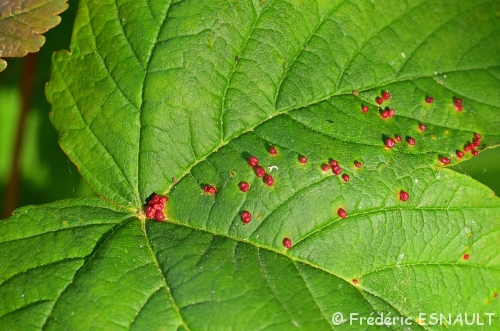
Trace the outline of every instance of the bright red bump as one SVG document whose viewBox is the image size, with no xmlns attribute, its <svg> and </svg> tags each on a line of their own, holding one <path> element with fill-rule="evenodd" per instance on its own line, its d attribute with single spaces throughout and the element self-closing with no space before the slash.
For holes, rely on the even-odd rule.
<svg viewBox="0 0 500 331">
<path fill-rule="evenodd" d="M 241 214 L 241 220 L 244 224 L 248 224 L 251 221 L 252 217 L 251 213 L 247 211 L 243 211 Z"/>
<path fill-rule="evenodd" d="M 395 142 L 394 139 L 390 138 L 387 138 L 385 142 L 385 145 L 386 147 L 391 149 L 392 148 L 395 146 Z"/>
<path fill-rule="evenodd" d="M 457 158 L 461 159 L 464 155 L 465 154 L 461 151 L 458 151 L 456 152 Z"/>
<path fill-rule="evenodd" d="M 151 219 L 155 217 L 155 211 L 157 211 L 153 208 L 155 207 L 150 206 L 148 206 L 145 208 L 146 216 L 149 219 Z"/>
<path fill-rule="evenodd" d="M 470 256 L 469 254 L 464 254 L 463 257 L 465 260 L 469 260 Z"/>
<path fill-rule="evenodd" d="M 356 285 L 358 284 L 358 279 L 353 279 L 352 282 L 355 286 Z"/>
<path fill-rule="evenodd" d="M 361 162 L 357 161 L 355 161 L 354 166 L 359 169 L 359 167 L 360 169 L 362 165 Z"/>
<path fill-rule="evenodd" d="M 472 146 L 468 145 L 464 146 L 464 151 L 467 152 L 471 151 L 472 150 Z"/>
<path fill-rule="evenodd" d="M 258 159 L 256 157 L 252 156 L 248 159 L 248 163 L 251 167 L 255 167 L 258 166 Z"/>
<path fill-rule="evenodd" d="M 347 174 L 343 174 L 342 177 L 345 182 L 349 182 L 350 178 L 351 177 Z"/>
<path fill-rule="evenodd" d="M 272 145 L 269 149 L 269 153 L 272 155 L 276 155 L 277 153 L 277 151 L 275 147 L 273 146 Z"/>
<path fill-rule="evenodd" d="M 254 169 L 255 173 L 257 177 L 262 177 L 266 174 L 265 169 L 260 166 L 256 166 Z"/>
<path fill-rule="evenodd" d="M 388 112 L 389 117 L 392 118 L 393 117 L 395 113 L 394 109 L 390 109 Z"/>
<path fill-rule="evenodd" d="M 479 147 L 480 145 L 480 140 L 476 139 L 474 139 L 473 143 L 472 143 L 474 147 Z"/>
<path fill-rule="evenodd" d="M 217 194 L 216 193 L 216 188 L 214 186 L 210 185 L 205 185 L 203 189 L 204 189 L 205 192 L 211 195 Z"/>
<path fill-rule="evenodd" d="M 389 100 L 391 98 L 391 94 L 389 92 L 385 91 L 382 93 L 382 98 L 385 100 Z"/>
<path fill-rule="evenodd" d="M 376 103 L 379 105 L 381 105 L 384 101 L 385 100 L 381 97 L 377 97 L 376 99 Z"/>
<path fill-rule="evenodd" d="M 345 210 L 343 208 L 339 208 L 337 214 L 338 212 L 338 214 L 342 219 L 346 218 L 347 215 Z"/>
<path fill-rule="evenodd" d="M 494 298 L 498 298 L 498 293 L 494 293 Z"/>
<path fill-rule="evenodd" d="M 299 158 L 299 162 L 303 164 L 307 163 L 308 161 L 308 159 L 304 156 L 300 156 Z"/>
<path fill-rule="evenodd" d="M 401 140 L 402 142 L 402 137 L 398 135 L 395 136 L 396 141 L 400 142 Z"/>
<path fill-rule="evenodd" d="M 426 103 L 430 104 L 434 102 L 434 98 L 432 97 L 426 97 L 425 99 Z"/>
<path fill-rule="evenodd" d="M 408 144 L 411 145 L 415 145 L 415 139 L 411 137 L 410 136 L 407 140 Z"/>
<path fill-rule="evenodd" d="M 286 249 L 290 249 L 292 247 L 292 243 L 290 239 L 288 238 L 284 238 L 283 240 L 283 244 Z"/>
<path fill-rule="evenodd" d="M 239 183 L 239 187 L 242 192 L 246 192 L 248 191 L 250 187 L 248 183 L 243 181 Z"/>
<path fill-rule="evenodd" d="M 368 110 L 369 109 L 368 106 L 364 105 L 363 107 L 362 105 L 361 111 L 364 113 L 366 113 Z"/>
<path fill-rule="evenodd" d="M 481 135 L 479 133 L 475 133 L 475 137 L 478 141 L 479 140 L 481 139 Z"/>
<path fill-rule="evenodd" d="M 162 211 L 160 210 L 156 210 L 155 214 L 155 218 L 156 220 L 161 222 L 162 221 L 166 218 L 165 217 Z"/>
<path fill-rule="evenodd" d="M 382 111 L 381 115 L 382 119 L 385 119 L 390 117 L 389 111 L 387 110 L 383 110 L 385 111 Z"/>
<path fill-rule="evenodd" d="M 329 165 L 333 168 L 333 167 L 338 166 L 338 162 L 336 160 L 332 159 L 329 161 Z"/>
<path fill-rule="evenodd" d="M 156 194 L 149 200 L 148 204 L 150 205 L 157 204 L 155 203 L 159 202 L 160 197 L 158 196 L 160 195 Z"/>
<path fill-rule="evenodd" d="M 272 186 L 274 182 L 274 180 L 272 176 L 270 175 L 265 175 L 264 180 L 265 184 L 269 186 Z"/>
<path fill-rule="evenodd" d="M 422 132 L 426 130 L 426 125 L 422 124 L 419 124 L 419 128 L 421 132 L 422 130 Z"/>
<path fill-rule="evenodd" d="M 476 150 L 474 150 L 473 149 L 472 154 L 474 157 L 478 156 L 478 151 Z"/>
<path fill-rule="evenodd" d="M 408 193 L 404 191 L 400 191 L 399 196 L 401 201 L 405 202 L 409 199 L 409 195 Z"/>
<path fill-rule="evenodd" d="M 450 159 L 446 157 L 441 157 L 440 160 L 441 163 L 444 164 L 448 164 L 450 163 Z"/>
<path fill-rule="evenodd" d="M 321 168 L 323 171 L 327 171 L 330 170 L 330 166 L 327 164 L 323 164 L 321 167 Z"/>
<path fill-rule="evenodd" d="M 341 167 L 337 165 L 337 166 L 332 167 L 332 171 L 335 175 L 339 175 L 342 171 Z"/>
<path fill-rule="evenodd" d="M 458 111 L 462 111 L 463 110 L 463 106 L 460 104 L 455 104 L 455 109 Z"/>
</svg>

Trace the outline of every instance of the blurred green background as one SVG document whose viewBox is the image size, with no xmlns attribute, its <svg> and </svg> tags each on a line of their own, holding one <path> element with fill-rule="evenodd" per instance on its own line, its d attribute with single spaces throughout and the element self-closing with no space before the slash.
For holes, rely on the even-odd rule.
<svg viewBox="0 0 500 331">
<path fill-rule="evenodd" d="M 11 215 L 13 208 L 33 204 L 39 204 L 69 198 L 95 195 L 80 176 L 76 168 L 61 150 L 57 142 L 57 134 L 50 122 L 48 116 L 51 107 L 46 100 L 44 91 L 45 83 L 50 79 L 50 67 L 52 52 L 61 49 L 69 49 L 71 33 L 78 3 L 77 1 L 69 1 L 69 8 L 61 14 L 62 21 L 59 25 L 45 33 L 46 41 L 40 52 L 21 58 L 7 58 L 8 66 L 0 75 L 0 177 L 1 219 Z M 25 100 L 26 110 L 23 117 L 23 94 L 28 96 L 29 100 Z M 17 176 L 13 168 L 17 158 L 19 163 Z M 19 138 L 19 150 L 16 154 L 16 142 Z M 21 134 L 18 138 L 18 127 L 21 123 Z"/>
<path fill-rule="evenodd" d="M 57 135 L 48 118 L 50 106 L 46 100 L 44 92 L 45 83 L 49 80 L 51 56 L 54 51 L 69 48 L 72 27 L 79 1 L 70 1 L 68 10 L 61 14 L 63 22 L 45 34 L 46 42 L 40 52 L 21 59 L 7 59 L 8 65 L 7 69 L 0 73 L 0 178 L 1 218 L 8 218 L 14 208 L 26 205 L 44 203 L 69 198 L 95 195 L 79 174 L 76 168 L 60 149 L 57 142 Z M 485 150 L 477 157 L 451 168 L 471 176 L 494 190 L 497 196 L 500 195 L 500 148 Z M 16 153 L 16 141 L 19 146 Z"/>
</svg>

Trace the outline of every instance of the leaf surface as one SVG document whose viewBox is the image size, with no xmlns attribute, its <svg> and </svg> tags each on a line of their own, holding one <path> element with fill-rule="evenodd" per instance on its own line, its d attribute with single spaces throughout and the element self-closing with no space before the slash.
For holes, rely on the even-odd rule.
<svg viewBox="0 0 500 331">
<path fill-rule="evenodd" d="M 361 324 L 333 326 L 333 313 L 369 315 L 373 312 L 410 320 L 410 325 L 378 326 L 385 329 L 442 329 L 442 325 L 425 325 L 419 314 L 439 312 L 455 317 L 467 312 L 479 314 L 484 321 L 489 313 L 500 313 L 497 294 L 500 280 L 499 220 L 500 200 L 485 186 L 443 167 L 443 156 L 458 164 L 456 152 L 481 134 L 478 151 L 500 144 L 498 96 L 500 65 L 499 3 L 494 1 L 425 1 L 399 2 L 293 1 L 183 2 L 81 1 L 70 52 L 58 52 L 53 59 L 53 76 L 46 93 L 53 106 L 52 120 L 60 135 L 60 144 L 95 191 L 115 207 L 114 212 L 124 216 L 99 237 L 67 287 L 44 315 L 46 327 L 70 329 L 83 324 L 84 328 L 214 330 L 365 329 Z M 153 192 L 168 195 L 165 224 L 146 219 L 142 207 Z M 275 182 L 268 187 L 246 161 L 253 155 Z M 350 180 L 321 168 L 334 158 Z M 376 100 L 386 90 L 392 96 L 378 108 Z M 402 137 L 392 149 L 385 147 L 386 138 Z M 246 226 L 241 220 L 242 211 L 250 212 L 253 218 Z M 386 106 L 396 112 L 392 118 L 381 118 Z M 207 184 L 217 188 L 214 196 L 203 191 Z M 243 180 L 251 186 L 247 193 L 238 188 Z M 408 202 L 401 201 L 401 190 L 409 194 Z M 456 110 L 457 97 L 462 100 L 463 111 Z M 291 239 L 292 248 L 284 248 L 284 238 Z M 460 326 L 446 321 L 446 327 L 457 330 Z M 340 207 L 348 214 L 341 219 Z M 277 154 L 268 153 L 275 146 Z"/>
</svg>

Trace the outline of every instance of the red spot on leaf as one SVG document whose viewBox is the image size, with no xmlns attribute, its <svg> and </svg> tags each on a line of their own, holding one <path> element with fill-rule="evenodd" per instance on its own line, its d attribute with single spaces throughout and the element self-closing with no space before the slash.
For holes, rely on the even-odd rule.
<svg viewBox="0 0 500 331">
<path fill-rule="evenodd" d="M 243 181 L 239 183 L 239 187 L 242 192 L 247 192 L 249 190 L 250 186 L 248 183 Z"/>
<path fill-rule="evenodd" d="M 205 185 L 203 189 L 207 194 L 211 195 L 215 195 L 217 191 L 215 187 L 211 185 Z"/>
<path fill-rule="evenodd" d="M 251 213 L 247 211 L 243 211 L 241 214 L 241 220 L 244 224 L 248 224 L 251 221 L 252 217 Z"/>
<path fill-rule="evenodd" d="M 257 177 L 263 177 L 265 174 L 266 173 L 264 168 L 263 168 L 259 166 L 255 166 L 254 170 Z"/>
<path fill-rule="evenodd" d="M 248 164 L 252 167 L 256 167 L 258 164 L 258 160 L 255 156 L 251 156 L 248 160 Z"/>
<path fill-rule="evenodd" d="M 441 163 L 444 164 L 448 164 L 450 163 L 450 159 L 446 157 L 441 157 L 440 160 Z"/>
<path fill-rule="evenodd" d="M 264 180 L 265 184 L 269 186 L 272 186 L 274 184 L 274 180 L 272 176 L 270 175 L 265 175 Z"/>
<path fill-rule="evenodd" d="M 290 239 L 288 238 L 284 238 L 283 241 L 283 245 L 286 249 L 290 249 L 292 247 L 292 243 Z"/>
<path fill-rule="evenodd" d="M 394 139 L 391 138 L 387 138 L 385 141 L 385 146 L 390 149 L 391 149 L 395 146 L 395 142 Z"/>
</svg>

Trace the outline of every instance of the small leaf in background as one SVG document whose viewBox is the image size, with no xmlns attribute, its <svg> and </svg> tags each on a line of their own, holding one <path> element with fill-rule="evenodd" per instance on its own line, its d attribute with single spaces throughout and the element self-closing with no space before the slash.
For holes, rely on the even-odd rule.
<svg viewBox="0 0 500 331">
<path fill-rule="evenodd" d="M 60 18 L 58 15 L 68 7 L 67 0 L 4 0 L 0 2 L 0 57 L 20 57 L 24 56 L 28 53 L 37 52 L 44 43 L 45 39 L 41 34 L 60 23 Z M 0 59 L 0 71 L 4 70 L 8 64 L 5 60 Z"/>
</svg>

